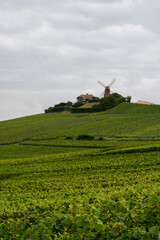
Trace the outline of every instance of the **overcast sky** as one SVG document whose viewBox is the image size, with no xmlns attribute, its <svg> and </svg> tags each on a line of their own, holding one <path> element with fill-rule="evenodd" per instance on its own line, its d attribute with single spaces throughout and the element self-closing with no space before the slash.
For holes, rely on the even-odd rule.
<svg viewBox="0 0 160 240">
<path fill-rule="evenodd" d="M 117 92 L 125 96 L 132 95 L 132 101 L 144 100 L 160 104 L 160 79 L 160 29 L 159 25 L 160 19 L 160 4 L 159 0 L 44 0 L 0 0 L 0 120 L 4 120 L 32 114 L 42 113 L 46 107 L 47 108 L 57 103 L 69 100 L 75 102 L 77 97 L 81 94 L 89 93 L 94 95 L 100 97 L 103 91 L 102 86 L 97 83 L 98 79 L 107 85 L 114 79 L 117 79 L 112 88 L 112 92 Z"/>
</svg>

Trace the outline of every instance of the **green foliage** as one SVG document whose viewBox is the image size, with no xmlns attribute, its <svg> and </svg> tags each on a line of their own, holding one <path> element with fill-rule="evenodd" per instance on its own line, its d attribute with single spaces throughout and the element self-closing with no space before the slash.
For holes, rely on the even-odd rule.
<svg viewBox="0 0 160 240">
<path fill-rule="evenodd" d="M 103 111 L 113 108 L 115 105 L 115 99 L 113 95 L 110 95 L 110 96 L 106 98 L 102 98 L 100 101 L 100 106 L 98 107 L 102 108 Z"/>
<path fill-rule="evenodd" d="M 110 97 L 100 99 L 97 97 L 92 100 L 87 101 L 90 103 L 98 102 L 101 103 L 97 106 L 93 106 L 92 109 L 88 108 L 84 109 L 86 110 L 80 109 L 79 111 L 79 107 L 83 106 L 85 104 L 83 103 L 77 102 L 73 104 L 70 101 L 66 103 L 63 102 L 55 105 L 54 107 L 50 107 L 47 109 L 45 109 L 45 113 L 57 112 L 61 112 L 66 110 L 71 112 L 74 113 L 91 113 L 103 111 L 111 109 L 116 106 L 123 102 L 129 101 L 129 96 L 128 98 L 124 98 L 124 97 L 117 93 L 114 93 L 109 96 Z M 68 107 L 67 109 L 65 108 Z"/>
<path fill-rule="evenodd" d="M 59 112 L 66 111 L 71 111 L 73 104 L 72 102 L 68 101 L 69 102 L 64 103 L 66 102 L 62 102 L 58 104 L 54 105 L 54 107 L 50 107 L 47 109 L 45 109 L 45 113 Z"/>
<path fill-rule="evenodd" d="M 90 134 L 88 135 L 107 137 L 111 138 L 115 137 L 124 138 L 160 138 L 160 105 L 154 105 L 150 106 L 130 103 L 123 103 L 112 109 L 108 111 L 99 113 L 91 114 L 86 113 L 64 114 L 59 113 L 45 114 L 35 115 L 12 120 L 0 122 L 0 144 L 13 143 L 17 143 L 23 141 L 34 139 L 46 139 L 50 138 L 53 139 L 57 137 L 67 136 L 71 136 L 75 137 L 83 133 Z"/>
<path fill-rule="evenodd" d="M 37 115 L 3 122 L 0 123 L 1 142 L 0 153 L 0 239 L 6 240 L 11 239 L 22 240 L 27 239 L 62 239 L 66 240 L 99 239 L 103 240 L 118 239 L 139 239 L 143 240 L 150 239 L 157 239 L 160 232 L 160 186 L 159 182 L 160 174 L 160 106 L 146 106 L 135 104 L 124 103 L 109 111 L 93 114 L 62 114 L 58 113 Z M 75 137 L 83 133 L 87 134 L 80 137 L 81 141 L 69 139 L 65 136 Z M 91 135 L 92 141 L 88 140 L 82 141 Z M 101 137 L 104 141 L 98 141 Z M 15 144 L 6 145 L 10 142 Z"/>
<path fill-rule="evenodd" d="M 126 98 L 126 102 L 130 103 L 131 101 L 132 96 L 131 98 L 131 96 L 127 96 Z"/>
<path fill-rule="evenodd" d="M 47 108 L 49 109 L 45 109 L 45 113 L 50 113 L 54 111 L 53 109 L 55 108 L 52 107 Z"/>
<path fill-rule="evenodd" d="M 114 109 L 113 109 L 109 112 L 112 113 L 112 112 L 116 114 L 138 114 L 143 115 L 143 113 L 145 118 L 146 114 L 148 114 L 153 115 L 158 117 L 158 116 L 160 113 L 160 105 L 146 105 L 134 103 L 123 103 L 121 104 Z"/>
<path fill-rule="evenodd" d="M 98 102 L 85 102 L 84 105 L 83 105 L 79 108 L 93 108 L 99 106 L 100 103 Z"/>
<path fill-rule="evenodd" d="M 78 136 L 77 139 L 78 140 L 93 140 L 94 138 L 95 137 L 90 135 L 84 134 L 82 134 Z"/>
<path fill-rule="evenodd" d="M 65 111 L 65 107 L 64 106 L 58 107 L 59 106 L 52 108 L 52 111 L 50 112 L 60 112 Z"/>
<path fill-rule="evenodd" d="M 66 103 L 65 102 L 61 102 L 61 103 L 55 105 L 54 108 L 62 107 L 66 106 Z"/>
<path fill-rule="evenodd" d="M 95 102 L 99 102 L 100 100 L 100 98 L 96 97 L 94 99 L 87 101 L 90 103 Z"/>
<path fill-rule="evenodd" d="M 21 145 L 1 146 L 0 172 L 1 189 L 0 202 L 0 238 L 5 240 L 12 239 L 20 240 L 21 239 L 105 239 L 156 239 L 160 230 L 160 220 L 159 216 L 160 202 L 160 187 L 159 183 L 160 171 L 160 153 L 156 150 L 160 145 L 159 141 L 94 141 L 77 141 L 54 139 L 55 140 L 34 141 L 27 145 Z M 66 149 L 73 149 L 73 146 L 79 146 L 79 152 L 64 152 L 63 150 L 66 143 Z M 57 146 L 64 153 L 54 153 L 54 149 Z M 7 158 L 3 158 L 2 152 L 8 152 Z M 83 145 L 88 146 L 88 150 L 82 150 Z M 28 147 L 28 156 L 23 155 Z M 37 149 L 34 156 L 33 155 L 34 149 Z M 139 151 L 140 146 L 143 151 Z"/>
<path fill-rule="evenodd" d="M 114 93 L 112 94 L 108 97 L 106 98 L 102 98 L 100 101 L 99 109 L 100 107 L 103 111 L 108 110 L 113 108 L 121 103 L 126 102 L 125 98 L 119 94 L 118 93 Z"/>
<path fill-rule="evenodd" d="M 77 102 L 73 104 L 74 109 L 75 108 L 78 108 L 84 104 L 80 102 Z"/>
<path fill-rule="evenodd" d="M 66 106 L 72 106 L 74 104 L 70 101 L 68 101 L 67 103 L 66 101 Z"/>
<path fill-rule="evenodd" d="M 112 93 L 111 96 L 112 96 L 116 99 L 118 99 L 123 98 L 123 96 L 117 93 Z"/>
<path fill-rule="evenodd" d="M 67 136 L 66 139 L 72 140 L 74 138 L 71 136 Z"/>
</svg>

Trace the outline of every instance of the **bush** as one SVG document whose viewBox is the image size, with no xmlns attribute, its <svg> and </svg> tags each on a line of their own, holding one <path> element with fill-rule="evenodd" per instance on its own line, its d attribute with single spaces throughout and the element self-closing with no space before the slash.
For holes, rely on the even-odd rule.
<svg viewBox="0 0 160 240">
<path fill-rule="evenodd" d="M 68 136 L 64 139 L 70 140 L 74 139 L 72 138 L 74 137 Z"/>
<path fill-rule="evenodd" d="M 66 105 L 66 103 L 62 102 L 60 103 L 55 105 L 54 108 L 61 107 L 67 106 Z"/>
<path fill-rule="evenodd" d="M 101 141 L 102 140 L 103 140 L 105 139 L 101 136 L 97 139 Z"/>
<path fill-rule="evenodd" d="M 71 107 L 73 105 L 71 101 L 68 101 L 66 104 L 66 106 L 70 106 Z"/>
<path fill-rule="evenodd" d="M 77 108 L 83 105 L 83 103 L 77 102 L 74 104 L 73 103 L 73 107 Z"/>
<path fill-rule="evenodd" d="M 52 112 L 61 112 L 65 110 L 65 107 L 54 107 L 52 110 Z"/>
<path fill-rule="evenodd" d="M 94 98 L 94 99 L 87 101 L 90 103 L 95 102 L 99 102 L 101 100 L 97 97 Z"/>
<path fill-rule="evenodd" d="M 126 102 L 126 99 L 121 95 L 117 93 L 114 93 L 112 94 L 106 98 L 101 98 L 100 103 L 99 109 L 100 107 L 102 110 L 103 111 L 111 109 L 116 106 L 120 104 L 121 103 Z"/>
<path fill-rule="evenodd" d="M 131 102 L 131 98 L 133 98 L 131 96 L 127 96 L 126 98 L 126 102 Z"/>
<path fill-rule="evenodd" d="M 72 108 L 71 112 L 72 110 L 72 113 L 93 113 L 102 111 L 101 108 L 97 107 L 93 107 L 95 108 Z"/>
<path fill-rule="evenodd" d="M 49 113 L 53 112 L 53 107 L 49 107 L 48 109 L 45 109 L 45 113 Z"/>
<path fill-rule="evenodd" d="M 77 138 L 77 140 L 94 140 L 94 136 L 89 135 L 85 134 L 81 134 L 83 135 L 79 135 Z"/>
<path fill-rule="evenodd" d="M 116 101 L 114 97 L 115 96 L 110 95 L 109 97 L 103 98 L 100 100 L 100 105 L 103 111 L 108 110 L 112 108 L 117 104 L 115 103 Z"/>
<path fill-rule="evenodd" d="M 95 99 L 91 100 L 88 101 L 91 102 L 98 102 L 101 104 L 91 107 L 93 108 L 81 108 L 79 107 L 83 105 L 83 103 L 77 102 L 73 104 L 69 101 L 66 103 L 62 102 L 58 104 L 57 104 L 53 107 L 51 107 L 45 110 L 45 113 L 56 112 L 69 111 L 73 113 L 92 113 L 104 111 L 109 110 L 113 108 L 121 103 L 126 102 L 126 101 L 129 102 L 131 101 L 131 97 L 129 96 L 125 98 L 121 95 L 117 93 L 114 93 L 109 96 L 105 98 L 102 98 L 100 99 L 96 97 Z"/>
</svg>

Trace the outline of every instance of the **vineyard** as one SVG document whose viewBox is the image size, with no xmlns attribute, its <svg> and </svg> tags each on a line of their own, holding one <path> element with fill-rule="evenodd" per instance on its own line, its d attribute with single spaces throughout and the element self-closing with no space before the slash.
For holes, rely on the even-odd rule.
<svg viewBox="0 0 160 240">
<path fill-rule="evenodd" d="M 62 114 L 58 113 L 37 115 L 3 122 L 0 123 L 1 142 L 0 149 L 0 240 L 36 240 L 41 239 L 48 240 L 55 239 L 82 240 L 139 239 L 143 240 L 152 239 L 157 239 L 160 232 L 160 186 L 159 182 L 160 176 L 160 117 L 159 108 L 153 110 L 151 105 L 140 113 L 141 106 L 132 104 L 130 110 L 128 104 L 123 104 L 118 108 L 107 112 L 94 114 Z M 77 140 L 76 137 L 81 133 L 85 133 L 94 135 L 96 140 Z M 99 141 L 96 136 L 107 137 Z M 135 108 L 138 114 L 133 114 Z M 69 136 L 76 138 L 65 139 Z M 128 122 L 132 123 L 131 127 Z"/>
</svg>

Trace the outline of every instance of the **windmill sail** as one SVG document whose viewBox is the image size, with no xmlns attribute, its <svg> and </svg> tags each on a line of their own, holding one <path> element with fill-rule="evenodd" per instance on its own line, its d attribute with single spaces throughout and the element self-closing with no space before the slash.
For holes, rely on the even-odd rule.
<svg viewBox="0 0 160 240">
<path fill-rule="evenodd" d="M 111 85 L 113 85 L 116 80 L 114 78 L 108 86 L 106 86 L 100 81 L 98 81 L 99 84 L 105 88 L 104 95 L 104 97 L 106 97 L 110 96 L 110 89 Z"/>
</svg>

